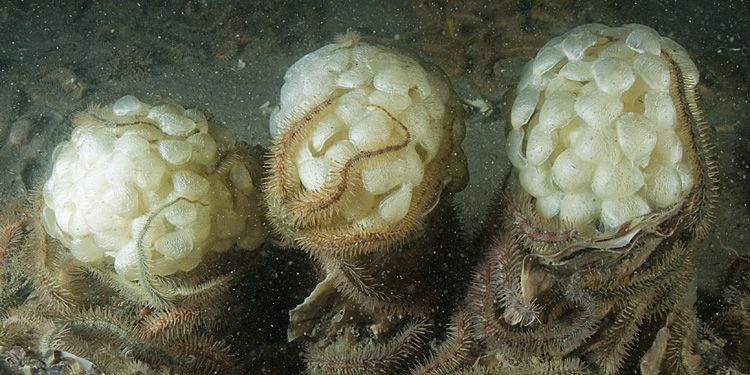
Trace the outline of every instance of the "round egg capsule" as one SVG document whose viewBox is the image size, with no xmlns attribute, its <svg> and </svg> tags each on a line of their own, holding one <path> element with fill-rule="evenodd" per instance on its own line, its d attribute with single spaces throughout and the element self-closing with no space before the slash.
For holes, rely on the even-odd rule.
<svg viewBox="0 0 750 375">
<path fill-rule="evenodd" d="M 125 116 L 140 115 L 144 114 L 149 110 L 149 106 L 141 102 L 139 99 L 132 95 L 126 95 L 117 100 L 112 106 L 112 112 L 117 116 Z"/>
<path fill-rule="evenodd" d="M 645 93 L 643 100 L 644 102 L 644 112 L 645 116 L 654 122 L 659 129 L 674 129 L 677 122 L 677 115 L 671 96 L 666 92 L 659 92 L 649 91 Z"/>
<path fill-rule="evenodd" d="M 615 230 L 625 223 L 637 217 L 648 214 L 651 210 L 647 202 L 639 196 L 632 195 L 616 199 L 606 200 L 602 201 L 600 224 L 604 232 L 607 232 Z"/>
<path fill-rule="evenodd" d="M 574 95 L 568 92 L 555 92 L 546 98 L 539 115 L 539 122 L 538 126 L 543 128 L 549 132 L 566 125 L 573 119 L 576 114 L 574 109 L 575 99 Z"/>
<path fill-rule="evenodd" d="M 172 177 L 172 182 L 174 193 L 179 197 L 183 197 L 192 200 L 197 200 L 203 198 L 209 190 L 210 185 L 208 181 L 203 177 L 194 172 L 186 170 L 181 170 L 174 173 Z"/>
<path fill-rule="evenodd" d="M 577 97 L 574 107 L 576 114 L 587 123 L 590 127 L 601 128 L 606 127 L 614 121 L 623 111 L 623 105 L 618 96 L 595 90 L 588 92 Z"/>
<path fill-rule="evenodd" d="M 171 224 L 175 226 L 184 227 L 192 226 L 196 222 L 198 212 L 194 203 L 183 200 L 178 200 L 165 209 L 164 217 Z"/>
<path fill-rule="evenodd" d="M 615 125 L 617 133 L 617 140 L 624 154 L 630 161 L 639 166 L 643 167 L 649 164 L 650 155 L 656 144 L 657 139 L 655 127 L 645 116 L 637 113 L 627 112 L 618 118 Z"/>
<path fill-rule="evenodd" d="M 558 155 L 553 164 L 551 172 L 553 182 L 562 190 L 566 192 L 575 192 L 588 190 L 591 185 L 592 177 L 596 167 L 594 164 L 581 160 L 572 149 L 567 149 Z"/>
<path fill-rule="evenodd" d="M 535 205 L 537 213 L 546 218 L 551 218 L 556 216 L 559 212 L 560 208 L 560 204 L 564 194 L 560 192 L 555 192 L 545 197 L 536 198 Z"/>
<path fill-rule="evenodd" d="M 593 195 L 589 193 L 565 193 L 562 197 L 560 203 L 558 216 L 561 221 L 573 227 L 578 227 L 588 225 L 595 221 L 600 214 L 600 201 Z"/>
<path fill-rule="evenodd" d="M 629 89 L 635 81 L 635 77 L 632 70 L 629 65 L 620 59 L 609 57 L 602 57 L 593 62 L 591 69 L 593 77 L 600 90 L 606 93 L 619 95 Z"/>
<path fill-rule="evenodd" d="M 569 61 L 570 60 L 580 60 L 584 55 L 587 49 L 596 44 L 597 40 L 596 36 L 587 30 L 572 30 L 571 32 L 567 33 L 565 38 L 562 43 L 562 49 Z"/>
<path fill-rule="evenodd" d="M 173 165 L 181 165 L 189 162 L 193 152 L 193 146 L 189 142 L 177 140 L 168 140 L 162 140 L 158 142 L 158 149 L 163 159 Z"/>
<path fill-rule="evenodd" d="M 654 171 L 648 174 L 645 179 L 645 185 L 643 191 L 644 195 L 652 206 L 656 208 L 663 208 L 677 203 L 683 194 L 682 184 L 682 180 L 680 175 L 676 169 L 668 166 L 658 166 Z"/>
<path fill-rule="evenodd" d="M 526 156 L 527 160 L 530 165 L 537 166 L 545 162 L 556 148 L 558 143 L 558 135 L 556 132 L 552 132 L 539 125 L 532 128 L 527 139 L 527 145 Z"/>
<path fill-rule="evenodd" d="M 642 54 L 644 53 L 657 56 L 661 54 L 661 49 L 660 45 L 661 37 L 657 32 L 650 28 L 640 25 L 628 34 L 625 40 L 625 44 L 634 51 Z"/>
<path fill-rule="evenodd" d="M 556 190 L 550 181 L 549 174 L 549 168 L 543 167 L 536 167 L 530 166 L 519 171 L 519 181 L 522 187 L 533 196 L 538 198 L 546 196 L 556 191 Z"/>
<path fill-rule="evenodd" d="M 105 250 L 96 244 L 91 236 L 75 238 L 69 243 L 68 247 L 74 257 L 84 262 L 91 263 L 95 263 L 100 261 L 104 258 Z"/>
<path fill-rule="evenodd" d="M 189 231 L 183 230 L 176 230 L 167 233 L 154 242 L 154 246 L 155 250 L 167 256 L 174 258 L 181 258 L 193 251 L 194 247 L 192 236 Z"/>
<path fill-rule="evenodd" d="M 644 184 L 644 179 L 643 175 L 639 169 L 631 165 L 631 163 L 625 161 L 614 165 L 599 165 L 593 175 L 591 188 L 594 194 L 601 199 L 613 199 L 626 197 L 634 195 Z"/>
<path fill-rule="evenodd" d="M 511 108 L 511 123 L 514 129 L 516 129 L 524 125 L 528 122 L 535 110 L 540 96 L 540 91 L 533 87 L 527 87 L 526 89 L 520 90 Z"/>
<path fill-rule="evenodd" d="M 615 130 L 610 128 L 599 129 L 585 126 L 576 134 L 575 141 L 572 148 L 576 155 L 582 160 L 590 163 L 611 165 L 616 163 L 621 159 L 622 151 L 617 143 Z"/>
<path fill-rule="evenodd" d="M 377 106 L 382 108 L 392 116 L 397 116 L 412 104 L 411 98 L 406 95 L 395 94 L 391 93 L 391 94 L 376 90 L 371 93 L 368 98 L 371 105 Z"/>
<path fill-rule="evenodd" d="M 383 220 L 389 223 L 397 222 L 404 218 L 408 212 L 412 197 L 412 184 L 402 184 L 400 188 L 383 199 L 379 205 L 378 209 L 378 213 Z"/>
<path fill-rule="evenodd" d="M 664 92 L 668 90 L 668 88 L 670 77 L 669 68 L 666 62 L 658 56 L 648 54 L 644 54 L 637 57 L 633 64 L 635 73 L 647 84 L 650 89 L 659 92 Z"/>
<path fill-rule="evenodd" d="M 331 168 L 330 160 L 326 158 L 310 158 L 305 160 L 298 165 L 298 173 L 300 181 L 306 190 L 316 191 L 322 189 L 329 178 L 328 172 Z"/>
<path fill-rule="evenodd" d="M 390 94 L 396 94 L 400 96 L 408 96 L 408 92 L 410 88 L 410 84 L 411 80 L 407 72 L 401 67 L 397 65 L 388 65 L 378 70 L 373 79 L 373 86 L 378 90 Z"/>
</svg>

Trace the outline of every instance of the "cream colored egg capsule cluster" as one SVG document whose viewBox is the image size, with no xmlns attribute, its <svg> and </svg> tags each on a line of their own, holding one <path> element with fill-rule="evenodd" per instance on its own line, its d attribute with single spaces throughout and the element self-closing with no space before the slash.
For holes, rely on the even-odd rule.
<svg viewBox="0 0 750 375">
<path fill-rule="evenodd" d="M 77 259 L 86 262 L 98 262 L 113 258 L 116 271 L 125 278 L 134 279 L 139 261 L 137 247 L 144 246 L 151 274 L 167 275 L 192 269 L 199 265 L 206 250 L 224 251 L 236 243 L 245 248 L 255 248 L 264 237 L 256 207 L 255 190 L 250 172 L 245 164 L 237 162 L 227 166 L 226 171 L 215 171 L 220 151 L 228 149 L 232 143 L 225 137 L 217 136 L 222 131 L 208 122 L 203 113 L 171 104 L 153 106 L 143 103 L 133 96 L 124 96 L 109 107 L 94 107 L 73 119 L 74 128 L 70 140 L 59 145 L 55 152 L 51 175 L 44 185 L 42 219 L 48 233 L 62 242 Z"/>
<path fill-rule="evenodd" d="M 683 47 L 643 25 L 628 25 L 618 27 L 590 24 L 578 27 L 548 42 L 527 66 L 518 85 L 516 98 L 510 113 L 512 129 L 508 136 L 508 156 L 518 172 L 520 183 L 524 190 L 534 197 L 537 213 L 548 218 L 557 218 L 574 226 L 598 225 L 599 231 L 610 231 L 634 218 L 678 203 L 692 187 L 694 178 L 683 152 L 684 143 L 679 136 L 678 121 L 674 98 L 670 95 L 670 87 L 675 84 L 670 73 L 670 59 L 680 63 L 685 83 L 693 88 L 698 82 L 698 72 Z"/>
<path fill-rule="evenodd" d="M 289 237 L 316 237 L 308 230 L 315 230 L 342 239 L 356 232 L 357 228 L 374 233 L 382 239 L 388 237 L 385 233 L 400 225 L 415 226 L 417 214 L 433 204 L 444 186 L 457 191 L 465 182 L 465 160 L 459 146 L 464 134 L 460 108 L 445 77 L 439 73 L 427 70 L 414 59 L 382 47 L 370 45 L 357 40 L 356 36 L 346 35 L 336 43 L 328 45 L 301 58 L 286 73 L 279 106 L 271 115 L 270 130 L 275 142 L 267 199 L 271 216 Z M 409 230 L 401 227 L 397 236 L 403 238 Z M 369 241 L 365 235 L 360 238 L 362 245 Z"/>
</svg>

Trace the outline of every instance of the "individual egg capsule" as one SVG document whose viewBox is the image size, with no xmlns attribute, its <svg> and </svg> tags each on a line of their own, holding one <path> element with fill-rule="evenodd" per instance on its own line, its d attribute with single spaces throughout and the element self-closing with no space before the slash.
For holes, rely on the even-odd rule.
<svg viewBox="0 0 750 375">
<path fill-rule="evenodd" d="M 430 162 L 438 152 L 441 144 L 441 132 L 436 122 L 430 120 L 430 116 L 425 106 L 420 104 L 412 106 L 400 115 L 401 121 L 409 128 L 413 138 L 419 142 L 419 146 L 425 151 L 423 158 L 424 163 Z"/>
<path fill-rule="evenodd" d="M 650 155 L 656 144 L 657 138 L 654 125 L 644 116 L 640 114 L 631 112 L 627 112 L 618 118 L 615 125 L 617 136 L 617 140 L 625 156 L 636 165 L 643 167 L 649 164 Z"/>
<path fill-rule="evenodd" d="M 300 181 L 306 190 L 317 191 L 324 187 L 325 183 L 329 180 L 329 171 L 331 168 L 331 163 L 329 159 L 323 157 L 319 158 L 311 157 L 301 162 L 298 166 L 298 173 Z"/>
<path fill-rule="evenodd" d="M 121 135 L 115 142 L 115 147 L 118 151 L 131 158 L 133 158 L 145 153 L 149 150 L 150 146 L 149 142 L 145 139 L 134 132 L 128 131 Z"/>
<path fill-rule="evenodd" d="M 142 115 L 146 113 L 150 107 L 146 104 L 142 103 L 138 98 L 132 95 L 126 95 L 117 100 L 112 106 L 113 113 L 117 116 L 125 116 Z"/>
<path fill-rule="evenodd" d="M 661 54 L 661 49 L 660 45 L 661 37 L 657 32 L 652 29 L 638 24 L 628 35 L 625 40 L 625 44 L 634 51 L 644 55 L 644 53 L 657 56 Z"/>
<path fill-rule="evenodd" d="M 368 161 L 367 165 L 362 171 L 362 183 L 365 190 L 373 194 L 382 194 L 391 190 L 396 186 L 405 182 L 409 182 L 413 185 L 418 185 L 422 180 L 424 173 L 424 168 L 420 158 L 412 146 L 403 150 L 397 158 L 390 160 L 381 158 Z"/>
<path fill-rule="evenodd" d="M 135 182 L 138 187 L 145 190 L 156 190 L 161 184 L 165 175 L 166 169 L 166 164 L 161 157 L 157 156 L 154 152 L 148 152 L 136 159 L 134 163 L 135 167 Z"/>
<path fill-rule="evenodd" d="M 538 198 L 535 201 L 535 205 L 537 213 L 546 218 L 551 218 L 556 216 L 559 212 L 561 200 L 564 194 L 560 192 L 555 192 L 547 196 Z"/>
<path fill-rule="evenodd" d="M 254 189 L 252 177 L 250 173 L 245 165 L 241 163 L 236 163 L 230 168 L 229 178 L 233 186 L 244 194 L 251 194 Z"/>
<path fill-rule="evenodd" d="M 537 88 L 531 87 L 527 87 L 517 93 L 518 94 L 511 108 L 511 123 L 514 129 L 516 129 L 524 125 L 528 122 L 535 110 L 540 96 L 540 92 Z"/>
<path fill-rule="evenodd" d="M 93 232 L 92 234 L 95 244 L 106 251 L 117 251 L 127 244 L 131 239 L 129 228 L 126 226 L 120 226 L 112 229 L 112 230 L 101 232 Z"/>
<path fill-rule="evenodd" d="M 71 213 L 70 218 L 68 222 L 68 231 L 69 235 L 75 238 L 80 238 L 86 236 L 90 234 L 90 228 L 87 223 L 85 217 L 86 211 L 81 209 L 76 202 L 76 209 Z"/>
<path fill-rule="evenodd" d="M 600 128 L 606 127 L 614 121 L 623 111 L 623 105 L 618 96 L 608 94 L 597 90 L 594 90 L 587 93 L 582 93 L 576 100 L 574 107 L 576 114 L 590 126 Z"/>
<path fill-rule="evenodd" d="M 623 161 L 615 165 L 599 165 L 593 175 L 591 188 L 594 194 L 601 199 L 615 199 L 630 196 L 636 193 L 644 184 L 644 178 L 642 172 L 627 161 Z"/>
<path fill-rule="evenodd" d="M 586 191 L 591 185 L 592 177 L 595 169 L 595 165 L 591 163 L 583 161 L 577 156 L 573 150 L 568 149 L 559 154 L 552 165 L 551 173 L 553 182 L 562 190 L 566 192 Z"/>
<path fill-rule="evenodd" d="M 184 227 L 192 226 L 195 222 L 197 218 L 197 209 L 195 204 L 184 200 L 178 200 L 165 209 L 164 214 L 166 220 L 171 224 L 175 226 Z"/>
<path fill-rule="evenodd" d="M 683 161 L 676 166 L 676 169 L 680 177 L 681 181 L 681 187 L 683 192 L 689 191 L 692 187 L 694 182 L 692 172 L 689 166 Z"/>
<path fill-rule="evenodd" d="M 568 92 L 555 92 L 547 97 L 546 97 L 539 114 L 539 124 L 538 126 L 543 128 L 548 132 L 566 125 L 575 115 L 574 104 L 575 106 L 575 99 L 574 95 Z"/>
<path fill-rule="evenodd" d="M 79 158 L 85 165 L 90 166 L 102 161 L 103 157 L 110 154 L 114 148 L 114 137 L 104 132 L 94 130 L 83 127 L 78 127 L 73 132 L 72 141 L 76 144 Z"/>
<path fill-rule="evenodd" d="M 112 212 L 123 218 L 132 218 L 139 212 L 140 206 L 140 201 L 138 191 L 127 185 L 115 185 L 107 189 L 103 196 L 105 204 L 110 208 Z M 105 210 L 95 210 L 98 211 L 107 211 Z"/>
<path fill-rule="evenodd" d="M 386 193 L 402 182 L 401 179 L 402 176 L 393 173 L 392 165 L 393 161 L 382 158 L 367 161 L 366 165 L 362 170 L 362 177 L 361 177 L 363 188 L 372 194 L 376 195 Z"/>
<path fill-rule="evenodd" d="M 557 39 L 557 44 L 550 44 L 549 41 L 547 46 L 542 48 L 537 54 L 533 61 L 532 70 L 531 69 L 532 74 L 539 76 L 549 71 L 562 60 L 567 56 L 564 53 L 560 44 L 560 39 Z"/>
<path fill-rule="evenodd" d="M 393 131 L 393 124 L 391 118 L 381 110 L 377 109 L 368 109 L 362 117 L 353 124 L 349 130 L 349 138 L 359 151 L 371 151 L 389 145 Z"/>
<path fill-rule="evenodd" d="M 587 126 L 583 126 L 576 135 L 573 149 L 575 153 L 580 159 L 590 163 L 611 165 L 616 163 L 620 160 L 622 153 L 621 149 L 617 143 L 615 130 L 610 128 L 598 129 Z"/>
<path fill-rule="evenodd" d="M 550 131 L 538 124 L 531 129 L 527 138 L 527 143 L 526 156 L 527 160 L 530 165 L 537 166 L 545 162 L 556 148 L 558 144 L 558 132 Z"/>
<path fill-rule="evenodd" d="M 159 252 L 167 256 L 174 258 L 180 258 L 185 256 L 194 250 L 194 244 L 192 236 L 188 230 L 178 229 L 177 230 L 171 231 L 162 236 L 154 242 L 154 249 Z"/>
<path fill-rule="evenodd" d="M 194 121 L 196 129 L 200 132 L 204 133 L 208 132 L 208 122 L 206 116 L 200 110 L 193 108 L 188 108 L 183 111 L 183 115 L 189 119 Z"/>
<path fill-rule="evenodd" d="M 190 133 L 194 129 L 196 128 L 196 123 L 191 119 L 182 115 L 168 113 L 158 117 L 158 123 L 161 130 L 166 134 L 184 136 Z"/>
<path fill-rule="evenodd" d="M 385 93 L 403 96 L 408 96 L 409 89 L 411 88 L 411 80 L 405 69 L 398 65 L 387 65 L 378 70 L 373 77 L 373 85 L 376 89 Z"/>
<path fill-rule="evenodd" d="M 324 98 L 329 96 L 332 91 L 336 88 L 335 84 L 337 76 L 333 71 L 317 71 L 316 74 L 309 75 L 301 81 L 302 96 L 306 98 L 311 98 L 314 103 Z"/>
<path fill-rule="evenodd" d="M 592 193 L 565 193 L 561 198 L 558 217 L 563 222 L 571 226 L 576 227 L 587 226 L 597 219 L 600 214 L 600 202 Z"/>
<path fill-rule="evenodd" d="M 653 172 L 647 174 L 645 180 L 645 185 L 643 191 L 644 195 L 648 200 L 651 205 L 655 208 L 662 208 L 667 207 L 678 202 L 683 193 L 681 176 L 676 169 L 668 166 L 657 166 Z"/>
<path fill-rule="evenodd" d="M 93 207 L 86 210 L 81 210 L 86 224 L 92 232 L 104 232 L 112 230 L 120 219 L 117 215 L 109 210 L 95 208 Z"/>
<path fill-rule="evenodd" d="M 602 57 L 593 62 L 591 68 L 593 77 L 600 90 L 606 93 L 618 95 L 629 89 L 635 81 L 635 77 L 632 70 L 628 64 L 622 60 L 610 57 Z"/>
<path fill-rule="evenodd" d="M 383 220 L 389 223 L 394 223 L 399 221 L 405 217 L 410 207 L 412 196 L 412 185 L 408 183 L 405 183 L 397 190 L 385 197 L 378 206 L 378 214 Z"/>
<path fill-rule="evenodd" d="M 407 95 L 387 93 L 378 90 L 374 90 L 368 97 L 369 102 L 373 105 L 381 107 L 392 116 L 397 116 L 412 104 L 411 98 Z"/>
<path fill-rule="evenodd" d="M 99 197 L 109 188 L 110 184 L 103 169 L 92 169 L 87 171 L 85 175 L 78 182 L 76 192 L 80 200 L 84 200 L 88 201 L 91 199 L 95 199 Z"/>
<path fill-rule="evenodd" d="M 587 49 L 596 44 L 598 38 L 593 34 L 587 30 L 577 29 L 579 30 L 572 30 L 566 34 L 561 46 L 563 51 L 568 59 L 569 60 L 578 60 L 582 59 Z"/>
<path fill-rule="evenodd" d="M 644 199 L 637 195 L 633 195 L 615 199 L 610 199 L 602 201 L 601 210 L 600 224 L 604 232 L 615 230 L 625 223 L 637 217 L 645 215 L 651 212 L 649 205 Z"/>
<path fill-rule="evenodd" d="M 507 137 L 506 144 L 506 148 L 508 157 L 511 163 L 514 167 L 522 169 L 528 167 L 528 163 L 525 156 L 522 151 L 522 149 L 524 138 L 524 133 L 523 129 L 517 128 L 513 128 L 509 133 Z"/>
<path fill-rule="evenodd" d="M 332 165 L 337 165 L 342 166 L 357 154 L 357 149 L 351 141 L 347 140 L 342 140 L 335 143 L 325 151 L 324 157 L 332 162 Z"/>
<path fill-rule="evenodd" d="M 546 91 L 547 94 L 567 93 L 575 95 L 582 89 L 584 83 L 577 81 L 568 79 L 563 77 L 558 74 L 553 78 L 549 80 Z"/>
<path fill-rule="evenodd" d="M 369 105 L 368 98 L 368 93 L 362 89 L 355 89 L 339 97 L 335 104 L 335 112 L 344 124 L 351 124 L 361 117 Z"/>
<path fill-rule="evenodd" d="M 519 170 L 519 181 L 521 185 L 528 193 L 537 198 L 546 196 L 556 191 L 556 190 L 550 181 L 549 174 L 549 168 L 542 166 L 537 167 L 529 166 Z"/>
<path fill-rule="evenodd" d="M 637 57 L 633 64 L 635 73 L 647 84 L 650 89 L 659 92 L 663 92 L 668 91 L 668 87 L 670 78 L 669 68 L 666 63 L 661 57 L 649 54 L 642 54 Z"/>
<path fill-rule="evenodd" d="M 69 222 L 72 215 L 76 209 L 74 202 L 66 202 L 64 205 L 60 206 L 55 210 L 53 210 L 49 207 L 45 207 L 44 211 L 43 211 L 46 220 L 48 215 L 50 222 L 45 224 L 45 229 L 49 229 L 46 231 L 51 234 L 54 232 L 69 232 Z M 64 236 L 60 235 L 59 237 L 53 236 L 57 238 L 63 238 Z M 50 232 L 49 228 L 56 228 Z"/>
<path fill-rule="evenodd" d="M 593 76 L 591 70 L 591 62 L 577 60 L 575 61 L 570 61 L 563 66 L 558 74 L 560 76 L 570 80 L 584 82 L 593 80 Z"/>
<path fill-rule="evenodd" d="M 666 92 L 661 92 L 647 91 L 643 97 L 644 107 L 644 115 L 653 121 L 659 129 L 675 129 L 677 122 L 677 115 L 671 96 Z"/>
<path fill-rule="evenodd" d="M 197 200 L 203 198 L 209 190 L 210 186 L 208 180 L 194 172 L 187 170 L 179 170 L 174 173 L 172 177 L 172 184 L 175 195 L 179 197 L 183 197 L 192 200 Z"/>
<path fill-rule="evenodd" d="M 343 72 L 337 77 L 335 84 L 340 87 L 351 89 L 362 87 L 367 85 L 373 80 L 373 74 L 370 68 L 363 64 L 356 64 L 353 68 Z"/>
<path fill-rule="evenodd" d="M 609 57 L 624 61 L 630 61 L 638 54 L 627 46 L 623 41 L 619 40 L 614 42 L 609 43 L 602 48 L 599 52 L 598 56 L 601 58 Z"/>
<path fill-rule="evenodd" d="M 114 185 L 133 182 L 135 178 L 135 166 L 132 158 L 131 158 L 119 151 L 115 151 L 109 161 L 108 168 L 105 169 L 104 174 L 109 183 Z"/>
<path fill-rule="evenodd" d="M 198 133 L 192 135 L 187 138 L 187 142 L 193 145 L 191 160 L 198 163 L 208 166 L 212 165 L 216 160 L 218 147 L 215 140 L 209 135 L 205 133 Z"/>
<path fill-rule="evenodd" d="M 652 155 L 652 159 L 659 163 L 670 166 L 674 166 L 682 160 L 683 152 L 683 145 L 677 134 L 674 131 L 668 130 L 657 131 L 657 141 Z"/>
<path fill-rule="evenodd" d="M 328 113 L 316 124 L 314 129 L 310 138 L 310 145 L 315 152 L 321 152 L 331 138 L 338 134 L 340 134 L 346 130 L 346 125 L 333 113 Z"/>
<path fill-rule="evenodd" d="M 178 265 L 179 261 L 171 257 L 165 257 L 158 257 L 150 262 L 149 271 L 153 274 L 159 276 L 170 275 L 176 273 L 179 269 Z"/>
<path fill-rule="evenodd" d="M 158 141 L 158 149 L 163 159 L 173 165 L 181 165 L 189 162 L 193 152 L 193 146 L 191 143 L 184 141 L 167 139 L 165 140 Z"/>
<path fill-rule="evenodd" d="M 103 259 L 105 254 L 105 250 L 96 244 L 91 236 L 87 236 L 83 237 L 76 237 L 71 240 L 68 246 L 71 253 L 75 258 L 83 262 L 90 263 L 94 263 Z"/>
<path fill-rule="evenodd" d="M 186 135 L 196 127 L 195 121 L 183 115 L 185 109 L 175 104 L 166 104 L 152 107 L 148 113 L 147 118 L 157 123 L 159 127 L 164 133 L 172 135 Z"/>
</svg>

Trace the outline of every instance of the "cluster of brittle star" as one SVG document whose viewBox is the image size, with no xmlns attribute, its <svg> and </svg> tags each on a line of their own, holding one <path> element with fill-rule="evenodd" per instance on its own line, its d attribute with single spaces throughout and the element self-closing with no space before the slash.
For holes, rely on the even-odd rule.
<svg viewBox="0 0 750 375">
<path fill-rule="evenodd" d="M 361 161 L 382 156 L 409 143 L 409 130 L 392 115 L 387 114 L 403 131 L 402 143 L 358 154 L 333 170 L 323 188 L 312 192 L 300 185 L 291 158 L 312 129 L 312 124 L 337 97 L 332 96 L 293 118 L 275 143 L 268 166 L 270 172 L 265 185 L 270 218 L 280 238 L 309 252 L 321 264 L 325 277 L 305 301 L 290 312 L 289 339 L 307 341 L 306 363 L 309 373 L 332 374 L 409 373 L 419 374 L 618 373 L 639 370 L 643 373 L 702 373 L 702 360 L 695 350 L 697 319 L 686 293 L 693 276 L 693 252 L 708 230 L 717 193 L 717 171 L 710 131 L 702 120 L 691 85 L 687 85 L 680 63 L 666 57 L 672 75 L 670 93 L 675 100 L 680 138 L 697 180 L 681 201 L 662 210 L 626 221 L 613 231 L 582 230 L 556 218 L 546 219 L 536 213 L 531 195 L 519 188 L 505 191 L 487 219 L 492 225 L 473 243 L 466 242 L 451 207 L 452 191 L 440 191 L 440 173 L 430 176 L 431 167 L 439 171 L 440 159 L 426 166 L 425 187 L 419 187 L 404 221 L 393 227 L 370 228 L 338 218 L 351 202 L 359 184 L 354 170 Z M 447 156 L 456 144 L 441 148 Z M 460 117 L 460 108 L 452 108 L 455 117 Z"/>
</svg>

